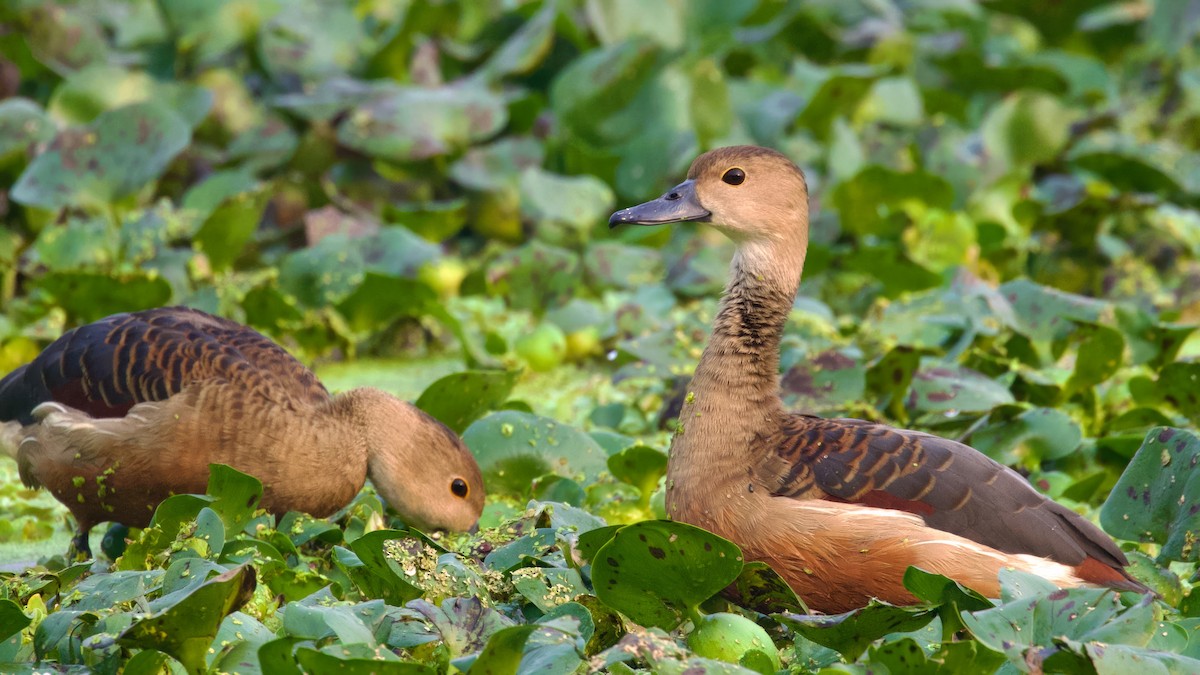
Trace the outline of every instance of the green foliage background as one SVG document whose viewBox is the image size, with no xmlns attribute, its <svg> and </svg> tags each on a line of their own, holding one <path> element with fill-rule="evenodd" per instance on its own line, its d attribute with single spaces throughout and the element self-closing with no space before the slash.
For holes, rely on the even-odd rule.
<svg viewBox="0 0 1200 675">
<path fill-rule="evenodd" d="M 764 625 L 794 672 L 1120 672 L 1128 666 L 1182 674 L 1200 669 L 1200 605 L 1193 596 L 1200 413 L 1200 75 L 1197 1 L 992 0 L 630 0 L 488 1 L 10 0 L 0 10 L 0 373 L 24 363 L 66 328 L 116 312 L 181 302 L 246 322 L 287 345 L 336 389 L 372 383 L 409 397 L 463 433 L 488 475 L 491 498 L 480 535 L 428 540 L 389 517 L 369 490 L 329 522 L 292 514 L 280 520 L 231 506 L 261 488 L 239 473 L 215 473 L 210 497 L 172 497 L 116 564 L 71 565 L 57 556 L 2 579 L 0 661 L 28 671 L 35 659 L 104 672 L 198 672 L 538 670 L 773 672 L 769 651 L 752 651 L 736 665 L 701 658 L 682 638 L 699 614 L 734 608 Z M 662 517 L 661 480 L 673 411 L 702 346 L 732 248 L 714 232 L 690 227 L 606 229 L 607 213 L 668 189 L 699 151 L 734 142 L 782 149 L 808 172 L 814 227 L 807 270 L 784 343 L 784 393 L 795 408 L 883 420 L 966 440 L 1127 541 L 1135 572 L 1163 596 L 1153 603 L 1094 589 L 1055 593 L 1035 579 L 1009 575 L 1000 605 L 913 570 L 909 587 L 928 604 L 912 610 L 875 606 L 847 618 L 811 618 L 767 570 L 685 553 L 712 540 L 682 525 L 640 521 Z M 5 462 L 0 531 L 16 564 L 65 549 L 64 509 L 44 493 L 24 491 Z M 643 556 L 634 534 L 682 542 L 664 559 Z M 708 596 L 736 580 L 740 609 Z M 642 575 L 622 574 L 605 560 L 632 560 Z"/>
</svg>

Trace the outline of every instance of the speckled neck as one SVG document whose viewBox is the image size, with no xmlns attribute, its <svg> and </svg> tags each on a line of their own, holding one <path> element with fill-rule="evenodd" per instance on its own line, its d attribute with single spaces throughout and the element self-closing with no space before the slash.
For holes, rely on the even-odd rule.
<svg viewBox="0 0 1200 675">
<path fill-rule="evenodd" d="M 706 500 L 703 496 L 686 492 L 698 486 L 720 490 L 737 484 L 743 490 L 761 451 L 761 440 L 777 429 L 784 415 L 779 386 L 780 339 L 798 286 L 804 257 L 802 247 L 757 248 L 743 244 L 731 264 L 731 275 L 714 322 L 713 331 L 690 384 L 688 399 L 680 413 L 680 429 L 672 443 L 667 485 L 687 486 L 667 500 L 673 517 L 682 505 Z"/>
</svg>

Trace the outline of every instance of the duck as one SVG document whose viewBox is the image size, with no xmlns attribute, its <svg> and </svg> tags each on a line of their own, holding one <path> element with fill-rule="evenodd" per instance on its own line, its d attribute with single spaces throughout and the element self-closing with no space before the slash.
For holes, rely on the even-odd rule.
<svg viewBox="0 0 1200 675">
<path fill-rule="evenodd" d="M 277 515 L 294 510 L 325 518 L 350 502 L 370 478 L 378 493 L 409 526 L 428 531 L 463 531 L 475 527 L 485 500 L 483 481 L 475 458 L 453 430 L 411 404 L 379 389 L 361 387 L 332 396 L 315 374 L 275 342 L 245 325 L 191 308 L 165 307 L 113 315 L 64 333 L 36 357 L 0 379 L 0 446 L 17 461 L 20 479 L 27 487 L 48 489 L 72 514 L 78 526 L 70 548 L 76 557 L 91 558 L 87 534 L 97 523 L 112 522 L 131 527 L 147 527 L 158 504 L 172 494 L 205 493 L 212 464 L 224 464 L 260 479 L 264 489 L 259 507 Z"/>
<path fill-rule="evenodd" d="M 908 566 L 939 574 L 994 598 L 1000 596 L 999 571 L 1008 568 L 1034 573 L 1063 588 L 1085 585 L 1144 592 L 1149 590 L 1127 572 L 1128 560 L 1116 543 L 1088 519 L 1039 493 L 1024 477 L 965 444 L 929 434 L 856 419 L 833 419 L 785 410 L 779 391 L 780 341 L 801 280 L 809 236 L 808 188 L 804 172 L 781 152 L 757 146 L 731 146 L 708 151 L 694 160 L 685 180 L 657 199 L 615 212 L 609 226 L 706 222 L 735 242 L 735 251 L 709 339 L 693 374 L 671 443 L 665 486 L 668 517 L 705 529 L 740 545 L 746 559 L 765 562 L 782 575 L 811 611 L 830 614 L 854 610 L 875 599 L 902 605 L 918 601 L 902 583 Z"/>
</svg>

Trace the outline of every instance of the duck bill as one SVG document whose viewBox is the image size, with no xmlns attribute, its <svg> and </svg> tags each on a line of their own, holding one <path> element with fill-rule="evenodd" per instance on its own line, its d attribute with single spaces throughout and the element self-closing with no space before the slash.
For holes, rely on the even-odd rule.
<svg viewBox="0 0 1200 675">
<path fill-rule="evenodd" d="M 689 179 L 678 185 L 660 198 L 618 211 L 609 218 L 610 229 L 625 224 L 653 225 L 691 221 L 707 221 L 712 214 L 700 204 L 696 194 L 694 180 Z"/>
</svg>

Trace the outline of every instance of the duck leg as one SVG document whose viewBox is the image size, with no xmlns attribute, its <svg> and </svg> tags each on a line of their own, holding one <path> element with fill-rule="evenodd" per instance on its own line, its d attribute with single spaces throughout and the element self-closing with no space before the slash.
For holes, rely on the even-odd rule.
<svg viewBox="0 0 1200 675">
<path fill-rule="evenodd" d="M 90 548 L 89 537 L 91 526 L 80 521 L 75 536 L 71 539 L 67 554 L 68 561 L 81 562 L 93 559 L 94 557 Z"/>
</svg>

